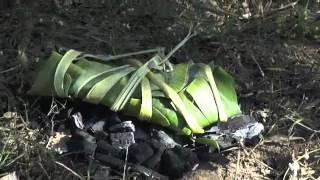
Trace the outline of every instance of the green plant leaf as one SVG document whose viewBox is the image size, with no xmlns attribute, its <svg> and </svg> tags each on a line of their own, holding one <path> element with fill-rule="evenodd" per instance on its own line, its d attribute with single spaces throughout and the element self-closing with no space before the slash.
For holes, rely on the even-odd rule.
<svg viewBox="0 0 320 180">
<path fill-rule="evenodd" d="M 215 123 L 218 119 L 218 115 L 217 106 L 216 106 L 214 97 L 211 90 L 210 86 L 206 80 L 201 78 L 197 78 L 192 81 L 186 88 L 186 92 L 192 97 L 195 102 L 195 103 L 199 108 L 209 122 L 210 123 L 206 125 L 209 125 Z"/>
<path fill-rule="evenodd" d="M 185 92 L 180 92 L 179 94 L 186 107 L 190 113 L 194 116 L 197 121 L 197 122 L 201 127 L 205 127 L 211 124 L 210 123 L 208 120 L 198 108 L 193 102 L 188 99 L 184 93 Z"/>
<path fill-rule="evenodd" d="M 187 123 L 184 121 L 184 117 L 180 115 L 177 111 L 173 109 L 172 105 L 170 104 L 170 100 L 163 98 L 159 98 L 157 99 L 153 99 L 153 103 L 154 113 L 158 113 L 160 114 L 156 115 L 154 119 L 151 120 L 159 124 L 159 122 L 163 122 L 165 119 L 165 122 L 168 122 L 168 127 L 174 130 L 186 135 L 189 135 L 193 132 L 187 127 Z"/>
<path fill-rule="evenodd" d="M 136 88 L 141 81 L 150 70 L 149 66 L 151 65 L 149 64 L 157 64 L 157 63 L 160 59 L 160 57 L 156 55 L 147 62 L 145 64 L 141 65 L 139 64 L 140 62 L 136 60 L 130 60 L 129 62 L 139 67 L 135 73 L 131 76 L 128 82 L 124 88 L 122 90 L 115 101 L 111 107 L 111 110 L 115 111 L 119 111 L 123 109 L 123 108 L 127 103 L 132 96 Z"/>
<path fill-rule="evenodd" d="M 195 133 L 203 133 L 204 131 L 200 125 L 198 123 L 194 116 L 189 112 L 184 103 L 181 99 L 181 97 L 177 94 L 175 90 L 174 90 L 161 79 L 156 76 L 151 72 L 150 71 L 147 75 L 148 78 L 155 84 L 160 87 L 160 89 L 164 92 L 166 96 L 170 98 L 173 103 L 178 111 L 181 113 L 191 130 Z"/>
<path fill-rule="evenodd" d="M 41 63 L 39 66 L 38 70 L 37 75 L 31 88 L 28 92 L 28 94 L 33 95 L 45 96 L 56 95 L 54 91 L 53 82 L 55 72 L 59 61 L 62 57 L 62 55 L 61 55 L 56 52 L 52 52 L 50 56 L 47 61 Z"/>
<path fill-rule="evenodd" d="M 109 91 L 120 79 L 124 77 L 136 69 L 132 67 L 133 68 L 128 68 L 110 75 L 94 85 L 90 90 L 84 99 L 86 101 L 92 103 L 97 104 L 101 102 L 105 96 Z"/>
<path fill-rule="evenodd" d="M 218 89 L 210 66 L 203 64 L 201 64 L 202 69 L 203 67 L 204 73 L 205 73 L 207 77 L 213 94 L 215 99 L 216 105 L 218 109 L 219 120 L 222 121 L 227 121 L 228 117 L 228 116 L 225 110 L 225 107 L 221 99 L 220 93 Z"/>
<path fill-rule="evenodd" d="M 164 127 L 169 127 L 170 125 L 169 119 L 167 117 L 168 114 L 166 114 L 159 110 L 159 109 L 163 109 L 164 107 L 158 99 L 153 99 L 152 105 L 152 119 L 149 121 L 158 124 Z M 141 99 L 139 99 L 131 98 L 128 104 L 124 107 L 123 114 L 136 117 L 139 118 L 141 106 Z M 174 118 L 173 114 L 171 114 L 172 117 Z"/>
<path fill-rule="evenodd" d="M 74 97 L 79 97 L 79 94 L 81 90 L 83 90 L 86 85 L 93 86 L 90 84 L 95 84 L 100 81 L 107 76 L 119 72 L 123 71 L 127 72 L 129 69 L 129 71 L 133 69 L 130 65 L 122 65 L 124 66 L 115 67 L 103 70 L 104 71 L 97 71 L 100 69 L 93 69 L 90 71 L 86 71 L 86 73 L 83 73 L 75 82 L 72 86 L 72 93 Z"/>
<path fill-rule="evenodd" d="M 239 105 L 238 104 L 236 92 L 234 86 L 234 80 L 231 75 L 226 72 L 223 68 L 219 67 L 214 67 L 213 70 L 214 77 L 217 87 L 218 90 L 224 106 L 224 108 L 228 117 L 230 117 L 241 113 L 241 110 Z"/>
<path fill-rule="evenodd" d="M 177 92 L 180 92 L 186 85 L 188 81 L 189 76 L 188 75 L 188 74 L 190 63 L 181 63 L 183 64 L 179 64 L 175 65 L 173 71 L 166 73 L 164 73 L 164 76 L 166 76 L 166 80 L 167 80 L 169 86 Z"/>
<path fill-rule="evenodd" d="M 69 76 L 66 82 L 65 79 L 66 73 L 69 67 L 72 63 L 82 52 L 74 50 L 70 49 L 72 50 L 67 51 L 58 64 L 54 75 L 54 87 L 56 94 L 60 97 L 68 97 L 68 92 L 65 90 L 69 90 L 64 87 L 70 87 L 70 84 L 65 85 L 67 84 L 64 82 L 70 83 L 70 78 Z"/>
<path fill-rule="evenodd" d="M 140 112 L 139 119 L 144 120 L 149 120 L 152 116 L 152 96 L 150 84 L 149 80 L 147 78 L 143 78 L 141 82 L 142 101 L 141 106 Z"/>
<path fill-rule="evenodd" d="M 210 146 L 212 150 L 216 150 L 220 151 L 220 147 L 217 141 L 214 141 L 216 140 L 200 137 L 199 137 L 194 140 L 197 142 L 203 144 L 208 145 Z"/>
</svg>

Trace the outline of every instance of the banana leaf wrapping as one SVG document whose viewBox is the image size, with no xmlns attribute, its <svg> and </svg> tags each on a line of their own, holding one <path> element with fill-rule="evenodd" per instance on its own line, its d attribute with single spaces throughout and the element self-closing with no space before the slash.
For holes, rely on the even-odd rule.
<svg viewBox="0 0 320 180">
<path fill-rule="evenodd" d="M 233 78 L 222 68 L 218 66 L 214 67 L 204 64 L 191 62 L 187 63 L 175 64 L 170 72 L 166 71 L 161 68 L 161 56 L 157 55 L 153 56 L 150 60 L 144 63 L 132 58 L 125 58 L 114 60 L 105 60 L 105 57 L 86 54 L 82 52 L 74 50 L 70 50 L 63 54 L 54 51 L 46 62 L 40 67 L 39 72 L 29 93 L 30 95 L 53 96 L 64 98 L 79 99 L 87 102 L 97 104 L 102 104 L 114 111 L 120 111 L 125 114 L 150 123 L 156 123 L 160 125 L 177 131 L 185 135 L 196 134 L 200 134 L 204 132 L 203 128 L 211 125 L 219 121 L 225 121 L 230 117 L 241 113 L 237 100 Z"/>
</svg>

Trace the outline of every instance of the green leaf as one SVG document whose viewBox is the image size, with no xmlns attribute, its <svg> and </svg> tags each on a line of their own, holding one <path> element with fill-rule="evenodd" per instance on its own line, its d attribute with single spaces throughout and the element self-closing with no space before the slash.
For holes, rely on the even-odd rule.
<svg viewBox="0 0 320 180">
<path fill-rule="evenodd" d="M 207 125 L 214 123 L 218 120 L 218 114 L 217 107 L 215 103 L 215 100 L 210 87 L 208 83 L 205 79 L 200 78 L 196 78 L 198 79 L 195 79 L 187 86 L 186 91 L 193 99 L 201 111 L 209 122 Z"/>
<path fill-rule="evenodd" d="M 218 91 L 220 92 L 220 96 L 222 100 L 224 107 L 228 117 L 230 117 L 241 113 L 241 110 L 239 105 L 238 104 L 236 92 L 234 86 L 234 80 L 231 75 L 226 72 L 223 68 L 219 67 L 214 67 L 213 70 L 214 77 L 217 87 Z"/>
<path fill-rule="evenodd" d="M 86 71 L 86 73 L 83 73 L 75 82 L 72 86 L 72 93 L 74 97 L 79 97 L 80 90 L 81 91 L 82 91 L 86 85 L 90 84 L 91 87 L 93 83 L 94 84 L 95 84 L 100 81 L 107 76 L 122 71 L 127 72 L 128 70 L 132 72 L 133 68 L 128 65 L 122 65 L 124 66 L 115 67 L 103 70 L 104 71 L 98 71 L 98 69 L 95 71 Z"/>
<path fill-rule="evenodd" d="M 142 66 L 138 65 L 139 66 L 140 66 L 137 70 L 130 78 L 127 85 L 124 87 L 118 96 L 114 103 L 111 107 L 111 110 L 115 111 L 119 111 L 123 109 L 123 108 L 127 103 L 132 96 L 136 88 L 141 81 L 150 70 L 149 67 L 150 64 L 156 64 L 157 61 L 159 61 L 160 57 L 156 55 L 143 65 Z M 134 60 L 129 61 L 134 64 L 137 63 L 137 62 L 138 61 Z"/>
<path fill-rule="evenodd" d="M 188 75 L 188 74 L 190 63 L 181 63 L 183 64 L 179 64 L 175 65 L 173 71 L 166 73 L 164 73 L 165 76 L 169 86 L 177 92 L 180 92 L 186 85 L 188 81 L 189 76 Z"/>
<path fill-rule="evenodd" d="M 164 113 L 158 109 L 163 109 L 164 107 L 159 100 L 155 99 L 154 98 L 152 104 L 153 104 L 152 109 L 152 117 L 151 122 L 158 124 L 164 127 L 169 127 L 170 125 L 169 119 L 166 117 L 168 116 L 172 118 L 174 118 L 174 116 L 172 113 L 171 115 Z M 128 104 L 124 107 L 123 112 L 125 115 L 132 116 L 139 118 L 141 106 L 141 99 L 139 99 L 131 98 Z"/>
<path fill-rule="evenodd" d="M 48 60 L 40 65 L 38 69 L 40 69 L 39 70 L 33 84 L 31 88 L 28 92 L 28 94 L 32 95 L 47 96 L 56 95 L 54 91 L 53 83 L 55 71 L 58 64 L 62 56 L 56 52 L 52 52 Z"/>
<path fill-rule="evenodd" d="M 169 128 L 178 132 L 184 135 L 190 135 L 192 132 L 187 126 L 186 122 L 185 122 L 183 117 L 176 111 L 171 107 L 170 102 L 168 99 L 162 98 L 158 98 L 160 99 L 152 99 L 152 117 L 150 120 L 150 122 L 161 125 L 161 126 Z M 123 110 L 124 115 L 133 116 L 139 118 L 139 114 L 141 105 L 141 100 L 139 99 L 131 98 L 129 103 L 127 105 Z"/>
<path fill-rule="evenodd" d="M 202 144 L 208 145 L 212 148 L 211 149 L 220 151 L 220 148 L 218 142 L 212 139 L 205 138 L 201 137 L 199 137 L 195 139 L 195 141 Z"/>
<path fill-rule="evenodd" d="M 209 83 L 211 87 L 212 92 L 214 96 L 217 108 L 218 108 L 219 120 L 222 121 L 227 121 L 228 117 L 227 112 L 226 114 L 225 108 L 229 108 L 227 107 L 225 107 L 224 104 L 221 99 L 220 93 L 216 84 L 212 71 L 210 66 L 203 64 L 201 64 L 201 66 L 203 69 L 208 79 Z"/>
<path fill-rule="evenodd" d="M 132 72 L 136 68 L 128 68 L 110 75 L 94 85 L 90 90 L 86 96 L 84 100 L 91 103 L 97 104 L 101 102 L 105 96 L 109 91 L 119 80 L 127 75 Z"/>
<path fill-rule="evenodd" d="M 163 123 L 163 121 L 168 122 L 167 128 L 168 127 L 183 134 L 185 134 L 189 135 L 193 132 L 188 128 L 186 127 L 187 125 L 185 121 L 184 120 L 183 116 L 181 116 L 176 110 L 175 111 L 171 105 L 169 99 L 159 98 L 157 99 L 153 99 L 153 110 L 154 108 L 153 115 L 152 122 L 158 123 L 159 125 L 159 122 Z"/>
<path fill-rule="evenodd" d="M 152 116 L 152 96 L 150 84 L 149 80 L 147 78 L 143 78 L 141 82 L 142 99 L 141 108 L 140 112 L 139 119 L 144 120 L 149 120 Z"/>
<path fill-rule="evenodd" d="M 64 55 L 60 61 L 57 66 L 56 71 L 54 75 L 54 87 L 56 94 L 60 97 L 68 97 L 68 93 L 66 90 L 65 85 L 66 87 L 65 82 L 70 82 L 70 79 L 66 81 L 65 80 L 66 73 L 69 67 L 72 63 L 82 52 L 74 50 L 71 49 Z M 69 86 L 68 83 L 67 86 Z"/>
<path fill-rule="evenodd" d="M 185 92 L 180 92 L 179 94 L 186 107 L 188 110 L 194 117 L 197 121 L 197 122 L 200 126 L 201 127 L 205 127 L 211 124 L 210 123 L 208 120 L 197 107 L 194 103 L 189 100 L 184 93 Z"/>
<path fill-rule="evenodd" d="M 188 110 L 178 94 L 177 94 L 175 90 L 174 90 L 161 79 L 154 75 L 154 73 L 150 72 L 147 75 L 148 78 L 155 84 L 160 87 L 160 89 L 164 92 L 166 96 L 170 98 L 173 103 L 178 111 L 181 113 L 191 130 L 195 133 L 203 133 L 204 131 L 195 118 Z"/>
<path fill-rule="evenodd" d="M 163 126 L 164 127 L 170 127 L 170 123 L 168 118 L 158 109 L 154 107 L 152 108 L 153 110 L 153 119 L 152 123 L 153 122 Z"/>
</svg>

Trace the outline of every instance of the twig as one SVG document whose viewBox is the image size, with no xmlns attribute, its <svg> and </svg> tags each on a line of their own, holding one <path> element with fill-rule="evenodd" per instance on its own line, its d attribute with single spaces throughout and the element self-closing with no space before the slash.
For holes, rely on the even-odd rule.
<svg viewBox="0 0 320 180">
<path fill-rule="evenodd" d="M 245 148 L 245 146 L 242 140 L 240 143 L 240 146 L 246 156 L 254 159 L 254 161 L 259 163 L 265 167 L 269 169 L 274 171 L 274 169 L 265 163 L 261 161 L 260 160 L 255 158 L 255 154 L 254 150 L 260 145 L 263 144 L 264 140 L 260 141 L 249 153 Z"/>
<path fill-rule="evenodd" d="M 265 74 L 260 65 L 253 54 L 254 53 L 251 53 L 251 57 L 258 67 L 262 77 L 264 78 L 265 76 Z"/>
<path fill-rule="evenodd" d="M 22 98 L 18 97 L 16 98 L 23 104 L 24 108 L 24 110 L 25 118 L 22 117 L 22 115 L 19 115 L 19 118 L 25 126 L 25 128 L 28 130 L 32 130 L 28 127 L 29 121 L 29 117 L 27 108 L 27 104 L 26 103 Z"/>
<path fill-rule="evenodd" d="M 296 160 L 292 160 L 298 162 L 307 156 L 304 156 L 307 154 L 309 157 L 310 155 L 310 154 L 320 151 L 320 148 L 313 150 L 309 152 L 306 151 L 304 155 L 298 157 Z M 291 166 L 289 166 L 286 171 L 283 177 L 283 180 L 285 180 L 288 173 L 289 173 L 290 167 Z"/>
<path fill-rule="evenodd" d="M 294 121 L 293 127 L 296 123 L 297 124 L 305 128 L 306 129 L 315 133 L 320 133 L 320 130 L 316 130 L 309 127 L 301 123 L 299 122 L 301 121 L 297 121 L 293 119 L 290 117 L 286 116 L 286 118 L 292 121 L 293 123 Z"/>
<path fill-rule="evenodd" d="M 90 172 L 92 167 L 93 162 L 95 154 L 95 151 L 93 151 L 90 157 L 89 162 L 88 168 L 87 171 L 87 180 L 90 180 L 91 178 Z"/>
<path fill-rule="evenodd" d="M 287 9 L 291 7 L 294 7 L 297 3 L 298 5 L 299 0 L 298 0 L 294 2 L 293 2 L 279 8 L 273 9 L 271 9 L 270 13 L 275 13 L 273 12 L 281 11 Z"/>
<path fill-rule="evenodd" d="M 8 166 L 9 166 L 19 159 L 23 157 L 25 154 L 26 153 L 24 153 L 20 154 L 20 155 L 16 157 L 12 160 L 5 165 Z"/>
<path fill-rule="evenodd" d="M 127 160 L 128 158 L 128 151 L 129 147 L 127 147 L 126 150 L 126 154 L 124 168 L 122 180 L 125 180 L 126 176 Z"/>
<path fill-rule="evenodd" d="M 47 171 L 39 161 L 38 163 L 37 163 L 44 172 L 48 179 L 51 179 Z"/>
<path fill-rule="evenodd" d="M 60 113 L 61 110 L 66 108 L 67 99 L 63 105 L 61 102 L 55 100 L 54 96 L 52 94 L 52 99 L 50 109 L 48 113 L 47 112 L 47 117 L 51 116 L 50 120 L 51 122 L 51 133 L 53 136 L 54 132 L 54 119 L 56 115 Z M 59 108 L 58 104 L 59 106 L 60 104 L 61 108 Z"/>
<path fill-rule="evenodd" d="M 0 71 L 0 74 L 6 73 L 12 71 L 13 71 L 21 66 L 22 65 L 17 65 L 15 66 L 5 70 Z"/>
<path fill-rule="evenodd" d="M 303 120 L 303 119 L 296 121 L 298 120 L 295 120 L 291 117 L 287 115 L 283 117 L 285 118 L 292 121 L 293 123 L 294 121 L 294 123 L 291 128 L 293 128 L 294 125 L 297 124 L 314 133 L 315 134 L 316 134 L 320 133 L 320 130 L 316 130 L 311 128 L 308 126 L 301 123 L 299 122 Z M 285 110 L 293 114 L 294 115 L 298 115 L 298 116 L 300 115 L 296 112 L 292 111 L 281 105 L 278 106 Z"/>
<path fill-rule="evenodd" d="M 235 174 L 235 178 L 238 177 L 239 170 L 240 166 L 240 149 L 238 150 L 237 159 L 236 170 Z"/>
<path fill-rule="evenodd" d="M 162 64 L 166 62 L 174 53 L 178 50 L 190 39 L 196 35 L 193 31 L 192 33 L 192 26 L 189 30 L 189 32 L 185 38 L 177 45 L 174 48 L 174 49 L 169 52 L 166 57 L 162 60 L 160 64 Z"/>
<path fill-rule="evenodd" d="M 144 50 L 136 52 L 122 54 L 118 55 L 110 56 L 100 55 L 84 54 L 78 57 L 78 59 L 88 57 L 95 58 L 103 61 L 107 61 L 119 59 L 127 57 L 139 55 L 146 54 L 155 53 L 161 51 L 163 51 L 163 48 L 159 47 L 159 48 L 150 49 L 148 50 Z"/>
<path fill-rule="evenodd" d="M 69 171 L 77 177 L 82 180 L 85 180 L 85 178 L 80 175 L 73 170 L 62 163 L 57 161 L 55 161 L 55 163 L 63 167 Z"/>
</svg>

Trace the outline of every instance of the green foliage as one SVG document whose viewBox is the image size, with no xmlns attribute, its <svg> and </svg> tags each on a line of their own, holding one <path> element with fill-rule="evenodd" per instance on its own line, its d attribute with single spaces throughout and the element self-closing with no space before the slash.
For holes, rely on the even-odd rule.
<svg viewBox="0 0 320 180">
<path fill-rule="evenodd" d="M 280 32 L 281 33 L 286 36 L 293 38 L 298 37 L 305 37 L 313 39 L 315 39 L 319 38 L 320 34 L 320 24 L 319 20 L 315 19 L 318 17 L 312 13 L 308 2 L 304 2 L 306 3 L 301 3 L 293 8 L 288 15 L 281 16 L 277 16 L 276 22 Z"/>
<path fill-rule="evenodd" d="M 2 148 L 1 146 L 0 157 L 0 170 L 1 170 L 9 166 L 12 162 L 12 160 L 15 154 L 14 152 L 11 152 L 7 145 L 8 143 L 7 141 Z"/>
</svg>

